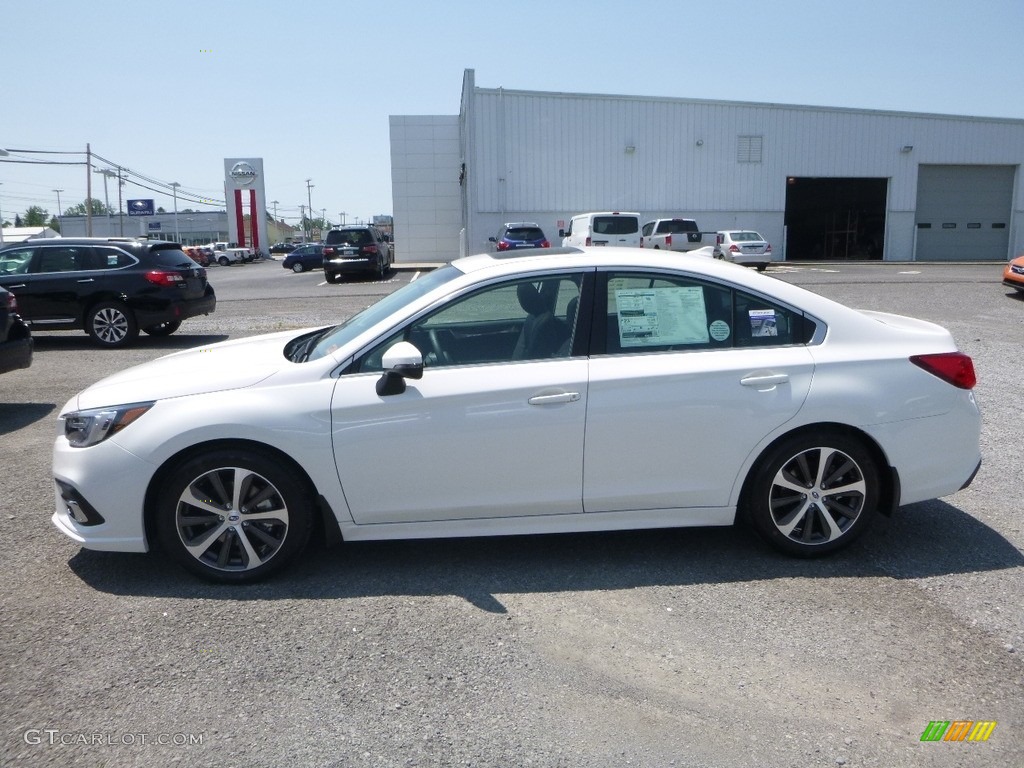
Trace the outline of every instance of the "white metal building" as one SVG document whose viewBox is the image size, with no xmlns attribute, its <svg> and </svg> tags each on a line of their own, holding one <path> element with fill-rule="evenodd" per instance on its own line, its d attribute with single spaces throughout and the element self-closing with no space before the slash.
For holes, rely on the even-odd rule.
<svg viewBox="0 0 1024 768">
<path fill-rule="evenodd" d="M 694 217 L 703 231 L 742 228 L 759 230 L 787 260 L 883 259 L 888 261 L 1003 260 L 1024 251 L 1024 178 L 1024 120 L 650 97 L 537 92 L 476 88 L 474 70 L 465 70 L 460 116 L 391 117 L 392 177 L 397 256 L 403 261 L 446 261 L 464 252 L 485 251 L 503 221 L 535 221 L 556 245 L 558 230 L 574 214 L 590 211 L 639 211 L 645 219 L 666 216 Z"/>
</svg>

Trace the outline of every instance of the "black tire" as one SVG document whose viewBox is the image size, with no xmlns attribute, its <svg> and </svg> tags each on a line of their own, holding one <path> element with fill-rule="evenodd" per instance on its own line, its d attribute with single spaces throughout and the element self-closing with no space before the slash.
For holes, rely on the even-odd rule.
<svg viewBox="0 0 1024 768">
<path fill-rule="evenodd" d="M 307 544 L 312 526 L 314 503 L 312 492 L 281 462 L 258 452 L 245 449 L 220 449 L 201 454 L 180 464 L 163 482 L 156 511 L 156 524 L 159 541 L 166 552 L 187 569 L 208 580 L 227 583 L 247 583 L 259 580 L 284 567 L 298 556 Z M 250 508 L 246 507 L 247 500 L 255 504 Z"/>
<path fill-rule="evenodd" d="M 92 307 L 88 312 L 85 325 L 86 331 L 96 345 L 106 348 L 117 348 L 125 346 L 131 343 L 138 337 L 139 329 L 133 313 L 121 302 L 102 302 Z"/>
<path fill-rule="evenodd" d="M 224 256 L 218 257 L 218 264 L 225 267 L 230 266 L 231 262 L 228 257 Z"/>
<path fill-rule="evenodd" d="M 758 264 L 756 268 L 758 272 L 764 272 L 767 268 L 767 264 Z"/>
<path fill-rule="evenodd" d="M 180 328 L 181 322 L 180 320 L 166 322 L 156 325 L 143 328 L 143 331 L 150 336 L 161 337 L 170 335 Z"/>
<path fill-rule="evenodd" d="M 301 273 L 305 270 L 303 263 L 300 261 L 296 261 L 291 268 L 293 272 L 297 273 Z"/>
<path fill-rule="evenodd" d="M 340 282 L 340 275 L 330 272 L 325 272 L 325 277 L 327 282 L 333 284 Z"/>
<path fill-rule="evenodd" d="M 875 459 L 860 440 L 839 433 L 795 435 L 770 448 L 755 465 L 742 502 L 742 513 L 762 538 L 783 553 L 804 557 L 813 557 L 836 551 L 850 544 L 868 529 L 876 513 L 881 489 L 881 476 Z"/>
</svg>

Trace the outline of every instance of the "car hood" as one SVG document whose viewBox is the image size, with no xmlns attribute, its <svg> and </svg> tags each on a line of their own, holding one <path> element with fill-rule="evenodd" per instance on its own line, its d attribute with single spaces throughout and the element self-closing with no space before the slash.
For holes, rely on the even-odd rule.
<svg viewBox="0 0 1024 768">
<path fill-rule="evenodd" d="M 287 341 L 303 332 L 294 330 L 224 342 L 175 353 L 116 373 L 101 380 L 79 393 L 65 409 L 85 409 L 125 403 L 149 401 L 248 387 L 263 381 L 286 366 L 295 365 L 284 358 L 283 349 Z"/>
</svg>

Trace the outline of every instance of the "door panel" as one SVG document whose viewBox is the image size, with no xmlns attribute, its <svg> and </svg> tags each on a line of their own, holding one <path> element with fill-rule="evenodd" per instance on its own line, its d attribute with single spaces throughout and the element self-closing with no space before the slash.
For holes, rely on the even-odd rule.
<svg viewBox="0 0 1024 768">
<path fill-rule="evenodd" d="M 339 474 L 354 521 L 360 524 L 574 513 L 582 512 L 583 438 L 587 399 L 587 359 L 562 359 L 519 363 L 426 368 L 422 379 L 408 381 L 405 393 L 380 398 L 375 392 L 376 374 L 359 374 L 339 378 L 333 400 L 333 444 Z"/>
</svg>

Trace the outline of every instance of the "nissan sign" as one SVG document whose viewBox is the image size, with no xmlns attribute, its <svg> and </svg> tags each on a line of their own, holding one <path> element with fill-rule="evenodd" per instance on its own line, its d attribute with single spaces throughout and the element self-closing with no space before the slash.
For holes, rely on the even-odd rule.
<svg viewBox="0 0 1024 768">
<path fill-rule="evenodd" d="M 232 166 L 229 172 L 230 177 L 237 183 L 243 185 L 250 185 L 255 179 L 257 174 L 254 168 L 248 162 L 238 162 Z"/>
</svg>

